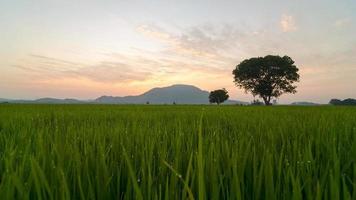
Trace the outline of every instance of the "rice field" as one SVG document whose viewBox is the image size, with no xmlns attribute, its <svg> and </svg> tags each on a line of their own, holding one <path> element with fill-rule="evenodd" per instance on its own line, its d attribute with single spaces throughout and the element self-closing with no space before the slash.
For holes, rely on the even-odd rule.
<svg viewBox="0 0 356 200">
<path fill-rule="evenodd" d="M 259 106 L 224 106 L 142 105 L 22 105 L 2 104 L 0 110 L 0 199 L 334 199 L 356 199 L 356 107 L 344 107 L 322 106 L 314 107 L 280 106 L 265 107 Z"/>
</svg>

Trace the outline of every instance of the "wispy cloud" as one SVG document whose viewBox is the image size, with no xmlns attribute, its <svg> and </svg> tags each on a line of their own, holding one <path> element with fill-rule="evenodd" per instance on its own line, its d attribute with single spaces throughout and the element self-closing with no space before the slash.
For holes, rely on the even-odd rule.
<svg viewBox="0 0 356 200">
<path fill-rule="evenodd" d="M 77 62 L 70 61 L 62 59 L 55 58 L 41 55 L 34 54 L 30 54 L 29 56 L 37 59 L 43 63 L 47 64 L 51 64 L 63 66 L 72 66 L 70 67 L 80 66 L 81 64 Z"/>
<path fill-rule="evenodd" d="M 24 63 L 14 65 L 12 66 L 20 69 L 38 79 L 50 79 L 73 78 L 84 78 L 89 79 L 93 81 L 107 83 L 113 83 L 133 81 L 140 81 L 148 79 L 151 73 L 143 69 L 132 66 L 126 63 L 119 62 L 103 61 L 99 63 L 87 66 L 87 65 L 61 59 L 45 56 L 39 55 L 35 55 L 31 54 L 28 58 L 24 60 Z"/>
<path fill-rule="evenodd" d="M 149 37 L 166 42 L 167 43 L 175 44 L 177 43 L 177 39 L 161 28 L 155 25 L 149 25 L 145 24 L 137 27 L 136 30 L 137 32 L 141 33 L 146 36 Z"/>
<path fill-rule="evenodd" d="M 337 27 L 341 27 L 349 25 L 351 22 L 351 18 L 343 18 L 336 20 L 333 25 Z"/>
<path fill-rule="evenodd" d="M 125 63 L 115 62 L 102 62 L 98 64 L 88 67 L 81 68 L 77 70 L 73 71 L 69 71 L 69 73 L 73 73 L 80 77 L 85 77 L 94 81 L 100 82 L 113 83 L 124 83 L 134 81 L 143 81 L 149 79 L 152 73 L 151 72 L 136 68 L 135 67 Z"/>
<path fill-rule="evenodd" d="M 165 49 L 165 53 L 174 54 L 191 58 L 193 57 L 198 58 L 211 59 L 215 60 L 220 59 L 225 59 L 227 56 L 226 52 L 230 51 L 233 46 L 232 41 L 237 41 L 236 38 L 240 36 L 241 33 L 238 30 L 226 25 L 222 27 L 214 28 L 211 26 L 199 26 L 193 27 L 183 31 L 183 33 L 179 34 L 175 33 L 171 33 L 164 29 L 160 27 L 153 25 L 140 25 L 136 30 L 140 33 L 150 38 L 155 39 L 163 43 L 169 47 Z"/>
<path fill-rule="evenodd" d="M 297 30 L 296 22 L 295 21 L 294 17 L 290 15 L 285 14 L 283 15 L 282 16 L 280 22 L 280 26 L 283 32 L 292 32 Z"/>
</svg>

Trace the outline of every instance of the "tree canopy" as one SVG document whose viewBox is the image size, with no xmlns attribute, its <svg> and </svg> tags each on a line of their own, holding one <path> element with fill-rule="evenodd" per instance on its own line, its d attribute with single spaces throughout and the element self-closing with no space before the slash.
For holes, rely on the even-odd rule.
<svg viewBox="0 0 356 200">
<path fill-rule="evenodd" d="M 209 102 L 212 103 L 217 103 L 219 105 L 221 103 L 222 103 L 228 99 L 229 97 L 227 90 L 224 88 L 222 89 L 215 90 L 210 92 L 209 98 Z"/>
<path fill-rule="evenodd" d="M 356 105 L 356 99 L 353 99 L 350 98 L 342 100 L 336 99 L 331 99 L 329 103 L 329 104 L 334 105 Z"/>
<path fill-rule="evenodd" d="M 286 56 L 281 57 L 272 55 L 268 55 L 264 57 L 256 57 L 244 60 L 239 64 L 235 68 L 232 73 L 234 76 L 234 81 L 237 87 L 245 89 L 245 92 L 251 92 L 253 96 L 257 96 L 261 97 L 264 101 L 266 105 L 271 105 L 271 101 L 273 97 L 277 98 L 284 93 L 296 93 L 296 86 L 292 83 L 299 81 L 298 68 L 294 65 L 294 61 L 290 57 Z"/>
</svg>

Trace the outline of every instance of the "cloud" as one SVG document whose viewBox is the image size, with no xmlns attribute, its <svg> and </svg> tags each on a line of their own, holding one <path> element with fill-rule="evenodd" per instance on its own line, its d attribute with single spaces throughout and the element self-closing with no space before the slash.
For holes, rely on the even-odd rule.
<svg viewBox="0 0 356 200">
<path fill-rule="evenodd" d="M 147 25 L 143 24 L 145 25 L 141 25 L 136 28 L 136 31 L 148 37 L 163 41 L 164 42 L 172 44 L 175 44 L 177 39 L 161 28 L 157 26 L 153 25 Z"/>
<path fill-rule="evenodd" d="M 61 59 L 50 57 L 45 56 L 41 55 L 33 54 L 28 55 L 34 58 L 36 58 L 48 64 L 52 64 L 56 65 L 57 64 L 63 66 L 69 66 L 74 67 L 72 66 L 77 66 L 81 65 L 80 63 L 69 61 Z"/>
<path fill-rule="evenodd" d="M 36 55 L 30 54 L 28 58 L 22 63 L 13 65 L 13 67 L 20 69 L 30 75 L 37 79 L 51 79 L 76 78 L 84 78 L 89 79 L 96 82 L 109 83 L 120 83 L 134 81 L 142 81 L 148 79 L 151 74 L 152 73 L 141 68 L 138 68 L 127 63 L 107 61 L 103 61 L 96 64 L 90 65 L 86 65 L 70 61 L 40 55 Z"/>
<path fill-rule="evenodd" d="M 349 18 L 341 18 L 343 19 L 339 19 L 335 21 L 333 25 L 337 27 L 341 27 L 346 26 L 350 24 L 351 24 L 351 19 Z"/>
<path fill-rule="evenodd" d="M 225 53 L 233 47 L 232 41 L 237 41 L 235 37 L 239 36 L 240 32 L 234 32 L 238 30 L 227 26 L 215 28 L 211 26 L 200 26 L 192 27 L 180 34 L 175 33 L 171 33 L 164 29 L 160 27 L 153 25 L 140 25 L 136 30 L 140 33 L 149 38 L 158 40 L 159 42 L 164 43 L 167 47 L 164 52 L 190 58 L 202 58 L 210 60 L 223 59 L 227 56 Z"/>
<path fill-rule="evenodd" d="M 72 73 L 77 75 L 80 77 L 85 77 L 89 79 L 97 82 L 114 83 L 125 83 L 133 81 L 143 81 L 149 79 L 152 73 L 144 70 L 135 68 L 135 67 L 128 64 L 117 62 L 102 62 L 98 64 L 88 67 L 81 68 L 77 70 L 73 71 L 69 71 L 68 73 Z"/>
<path fill-rule="evenodd" d="M 284 14 L 285 15 L 282 15 L 280 22 L 280 26 L 283 32 L 292 32 L 297 30 L 297 28 L 295 20 L 293 16 Z"/>
<path fill-rule="evenodd" d="M 179 33 L 175 32 L 170 32 L 161 27 L 156 26 L 144 25 L 137 29 L 137 31 L 149 39 L 154 39 L 164 44 L 165 47 L 161 53 L 166 56 L 168 55 L 177 57 L 181 60 L 185 60 L 191 62 L 202 62 L 207 65 L 217 65 L 224 68 L 233 66 L 244 59 L 253 56 L 259 56 L 267 54 L 277 54 L 286 53 L 285 48 L 287 43 L 290 43 L 291 38 L 288 38 L 286 34 L 276 33 L 270 27 L 264 27 L 257 29 L 253 29 L 246 27 L 243 28 L 227 24 L 213 25 L 206 24 L 204 25 L 196 26 L 183 29 Z M 301 45 L 300 43 L 296 43 L 297 47 Z"/>
</svg>

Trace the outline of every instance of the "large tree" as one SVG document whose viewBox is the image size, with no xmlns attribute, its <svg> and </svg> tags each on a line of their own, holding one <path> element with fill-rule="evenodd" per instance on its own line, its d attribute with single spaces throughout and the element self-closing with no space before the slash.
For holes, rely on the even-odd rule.
<svg viewBox="0 0 356 200">
<path fill-rule="evenodd" d="M 215 90 L 210 92 L 209 98 L 209 102 L 212 103 L 217 103 L 219 105 L 221 103 L 222 103 L 228 99 L 229 97 L 227 90 L 224 87 L 223 89 Z"/>
<path fill-rule="evenodd" d="M 233 71 L 234 79 L 235 84 L 240 88 L 244 88 L 246 92 L 251 92 L 253 96 L 258 96 L 262 98 L 266 105 L 271 105 L 271 101 L 273 97 L 276 98 L 285 93 L 296 93 L 296 86 L 292 83 L 299 81 L 298 68 L 294 65 L 294 61 L 290 57 L 286 56 L 281 57 L 279 56 L 268 55 L 264 57 L 256 57 L 244 60 L 239 64 L 236 67 Z"/>
</svg>

